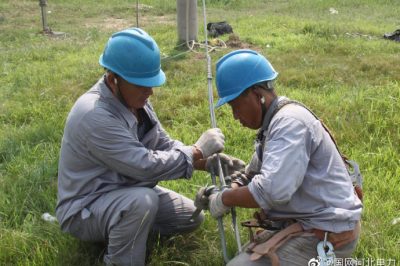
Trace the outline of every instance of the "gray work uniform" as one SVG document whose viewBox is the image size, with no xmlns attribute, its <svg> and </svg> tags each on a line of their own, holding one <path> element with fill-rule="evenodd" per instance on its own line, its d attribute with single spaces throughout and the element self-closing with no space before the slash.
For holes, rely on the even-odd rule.
<svg viewBox="0 0 400 266">
<path fill-rule="evenodd" d="M 162 127 L 151 105 L 147 103 L 139 113 L 142 117 L 143 122 L 139 123 L 135 116 L 112 94 L 102 77 L 90 90 L 80 97 L 72 108 L 66 121 L 60 154 L 58 178 L 58 203 L 56 209 L 56 214 L 63 230 L 83 240 L 92 241 L 105 241 L 108 246 L 104 261 L 109 264 L 126 265 L 144 265 L 147 238 L 150 231 L 157 231 L 164 235 L 192 231 L 200 225 L 204 217 L 200 215 L 198 219 L 190 224 L 189 219 L 195 209 L 193 201 L 173 191 L 157 186 L 158 181 L 192 177 L 193 169 L 192 148 L 170 138 Z"/>
<path fill-rule="evenodd" d="M 262 153 L 262 162 L 258 161 L 259 156 L 255 153 L 249 167 L 245 170 L 257 173 L 248 185 L 249 191 L 260 206 L 270 218 L 286 218 L 295 219 L 302 225 L 305 230 L 314 229 L 338 233 L 353 230 L 361 217 L 362 203 L 355 194 L 351 179 L 343 161 L 335 145 L 328 134 L 319 121 L 305 108 L 296 104 L 289 104 L 282 107 L 272 118 L 268 128 L 261 133 L 265 136 L 264 147 Z M 297 237 L 289 241 L 277 250 L 281 258 L 281 265 L 306 265 L 310 259 L 317 256 L 316 246 L 319 241 L 316 237 L 301 238 Z M 264 257 L 257 262 L 250 262 L 248 254 L 243 253 L 233 260 L 229 265 L 243 265 L 246 260 L 248 265 L 270 265 L 269 259 Z M 337 251 L 337 256 L 350 256 L 356 245 L 355 241 Z M 283 97 L 278 97 L 277 101 L 288 100 Z"/>
</svg>

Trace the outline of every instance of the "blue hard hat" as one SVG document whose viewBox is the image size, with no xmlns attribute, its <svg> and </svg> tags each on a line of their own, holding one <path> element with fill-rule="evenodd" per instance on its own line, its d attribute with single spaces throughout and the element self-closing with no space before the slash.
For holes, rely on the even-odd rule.
<svg viewBox="0 0 400 266">
<path fill-rule="evenodd" d="M 267 59 L 263 56 L 255 51 L 247 49 L 241 49 L 229 53 L 218 60 L 216 67 L 216 84 L 219 97 L 216 107 L 218 107 L 238 97 L 244 91 L 251 86 L 261 82 L 273 80 L 278 76 L 278 74 Z"/>
<path fill-rule="evenodd" d="M 147 87 L 157 87 L 162 85 L 166 80 L 165 75 L 161 68 L 160 53 L 158 46 L 151 36 L 141 29 L 137 28 L 129 28 L 113 34 L 110 38 L 99 60 L 100 65 L 120 76 L 129 83 Z"/>
</svg>

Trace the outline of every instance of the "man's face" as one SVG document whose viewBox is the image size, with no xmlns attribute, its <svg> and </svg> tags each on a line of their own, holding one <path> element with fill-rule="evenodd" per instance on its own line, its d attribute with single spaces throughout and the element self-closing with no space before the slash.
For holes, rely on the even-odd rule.
<svg viewBox="0 0 400 266">
<path fill-rule="evenodd" d="M 139 109 L 144 107 L 147 102 L 148 98 L 153 94 L 153 89 L 154 88 L 141 86 L 129 83 L 126 81 L 120 78 L 118 78 L 118 85 L 120 93 L 123 97 L 126 103 L 130 108 Z"/>
<path fill-rule="evenodd" d="M 233 115 L 235 119 L 240 121 L 243 126 L 253 129 L 257 129 L 261 127 L 262 112 L 261 108 L 260 99 L 259 95 L 255 93 L 251 88 L 248 92 L 243 93 L 238 97 L 228 103 L 231 106 Z"/>
</svg>

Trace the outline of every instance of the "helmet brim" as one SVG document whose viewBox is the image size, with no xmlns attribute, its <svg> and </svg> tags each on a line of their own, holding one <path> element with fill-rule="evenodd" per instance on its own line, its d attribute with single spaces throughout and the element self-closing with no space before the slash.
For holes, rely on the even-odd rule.
<svg viewBox="0 0 400 266">
<path fill-rule="evenodd" d="M 237 93 L 221 98 L 217 101 L 217 103 L 215 107 L 218 108 L 223 105 L 235 99 L 240 96 L 240 95 L 244 90 L 242 91 L 238 91 Z"/>
<path fill-rule="evenodd" d="M 159 73 L 156 76 L 143 78 L 135 78 L 121 77 L 123 78 L 128 82 L 132 84 L 133 84 L 146 87 L 159 87 L 163 85 L 165 83 L 166 79 L 165 73 L 160 69 Z"/>
<path fill-rule="evenodd" d="M 157 75 L 150 77 L 145 77 L 141 78 L 135 77 L 128 77 L 125 75 L 123 75 L 118 71 L 114 69 L 105 62 L 102 54 L 99 58 L 99 64 L 105 68 L 115 73 L 120 76 L 129 83 L 134 84 L 139 86 L 150 87 L 159 87 L 164 84 L 166 80 L 166 76 L 162 69 L 160 69 Z"/>
</svg>

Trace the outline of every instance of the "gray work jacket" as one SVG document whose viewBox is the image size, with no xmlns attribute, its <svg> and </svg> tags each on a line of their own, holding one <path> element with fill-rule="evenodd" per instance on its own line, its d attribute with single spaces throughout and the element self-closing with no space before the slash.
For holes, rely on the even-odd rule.
<svg viewBox="0 0 400 266">
<path fill-rule="evenodd" d="M 58 172 L 58 203 L 56 209 L 56 214 L 60 224 L 84 208 L 103 193 L 127 186 L 140 186 L 153 187 L 160 181 L 191 177 L 193 171 L 192 148 L 170 138 L 162 127 L 151 105 L 147 103 L 144 108 L 154 126 L 139 140 L 138 135 L 138 122 L 135 116 L 113 96 L 102 77 L 92 88 L 78 99 L 69 114 L 66 123 L 62 140 Z"/>
<path fill-rule="evenodd" d="M 319 121 L 307 110 L 303 107 L 295 104 L 288 104 L 275 114 L 270 123 L 268 129 L 263 132 L 265 138 L 262 163 L 257 163 L 257 155 L 253 154 L 253 159 L 250 165 L 252 171 L 258 172 L 249 184 L 248 188 L 258 204 L 271 218 L 290 218 L 297 219 L 303 226 L 305 230 L 315 228 L 332 232 L 339 232 L 351 230 L 355 227 L 357 221 L 361 219 L 362 203 L 355 194 L 350 177 L 343 161 L 335 145 L 328 134 Z"/>
</svg>

